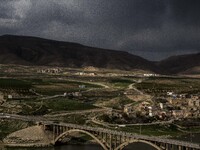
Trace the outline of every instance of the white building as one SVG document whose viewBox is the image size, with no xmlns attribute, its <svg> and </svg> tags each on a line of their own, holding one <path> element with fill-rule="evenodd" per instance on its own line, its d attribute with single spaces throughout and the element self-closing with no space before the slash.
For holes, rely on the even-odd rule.
<svg viewBox="0 0 200 150">
<path fill-rule="evenodd" d="M 8 99 L 12 99 L 14 97 L 12 95 L 8 95 Z"/>
<path fill-rule="evenodd" d="M 156 74 L 143 74 L 144 77 L 155 77 L 159 75 Z"/>
<path fill-rule="evenodd" d="M 161 109 L 163 109 L 163 103 L 159 103 Z"/>
<path fill-rule="evenodd" d="M 168 93 L 167 91 L 167 95 L 170 96 L 174 95 L 174 92 L 169 91 Z"/>
</svg>

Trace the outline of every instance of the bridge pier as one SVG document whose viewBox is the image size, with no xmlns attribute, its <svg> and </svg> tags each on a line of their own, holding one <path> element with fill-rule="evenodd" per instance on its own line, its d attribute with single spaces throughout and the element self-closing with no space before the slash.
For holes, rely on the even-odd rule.
<svg viewBox="0 0 200 150">
<path fill-rule="evenodd" d="M 161 143 L 160 142 L 159 147 L 161 147 L 161 149 L 165 149 L 166 148 L 166 144 L 165 143 Z"/>
<path fill-rule="evenodd" d="M 175 150 L 175 145 L 171 144 L 171 150 Z"/>
<path fill-rule="evenodd" d="M 171 150 L 169 148 L 169 144 L 166 144 L 166 150 Z"/>
<path fill-rule="evenodd" d="M 112 134 L 110 134 L 110 141 L 109 145 L 110 143 L 109 150 L 113 150 L 112 147 L 113 147 L 112 144 Z"/>
<path fill-rule="evenodd" d="M 182 150 L 182 146 L 179 145 L 178 148 L 178 150 Z"/>
<path fill-rule="evenodd" d="M 168 144 L 165 144 L 165 149 L 168 150 L 176 150 L 177 148 L 176 145 L 170 144 L 166 143 Z M 179 147 L 178 149 L 179 150 Z M 181 150 L 181 149 L 180 148 L 180 150 Z"/>
<path fill-rule="evenodd" d="M 114 144 L 114 148 L 118 147 L 117 146 L 117 136 L 116 135 L 112 137 L 115 138 L 113 140 Z"/>
<path fill-rule="evenodd" d="M 55 140 L 55 126 L 53 126 L 53 140 Z"/>
</svg>

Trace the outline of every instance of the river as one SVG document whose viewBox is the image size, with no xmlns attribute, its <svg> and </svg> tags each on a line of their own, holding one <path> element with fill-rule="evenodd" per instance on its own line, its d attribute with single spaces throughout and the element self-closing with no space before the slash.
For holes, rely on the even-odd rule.
<svg viewBox="0 0 200 150">
<path fill-rule="evenodd" d="M 104 150 L 100 147 L 102 146 L 96 145 L 62 145 L 64 146 L 60 146 L 45 148 L 3 148 L 1 149 L 0 147 L 0 150 Z M 138 144 L 133 144 L 126 147 L 124 150 L 133 150 L 131 149 L 140 150 L 153 150 L 155 149 L 151 147 L 145 144 L 145 145 L 141 143 L 136 143 Z"/>
<path fill-rule="evenodd" d="M 44 148 L 1 148 L 0 146 L 0 150 L 102 150 L 101 146 L 97 145 L 63 145 L 61 146 L 52 147 Z M 124 150 L 134 150 L 132 149 L 139 150 L 156 150 L 148 145 L 140 143 L 133 143 L 135 144 L 131 144 L 124 148 Z M 195 134 L 191 135 L 188 135 L 177 138 L 179 139 L 187 141 L 191 141 L 196 143 L 200 143 L 200 134 Z"/>
</svg>

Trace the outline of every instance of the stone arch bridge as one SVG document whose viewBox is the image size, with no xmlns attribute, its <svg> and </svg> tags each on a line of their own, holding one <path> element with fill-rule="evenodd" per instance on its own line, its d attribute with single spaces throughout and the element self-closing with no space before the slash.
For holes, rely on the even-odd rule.
<svg viewBox="0 0 200 150">
<path fill-rule="evenodd" d="M 59 123 L 45 122 L 40 123 L 43 125 L 44 130 L 51 131 L 53 136 L 53 139 L 52 144 L 55 144 L 54 145 L 58 142 L 60 142 L 66 138 L 72 133 L 83 133 L 90 136 L 91 137 L 105 150 L 121 150 L 126 146 L 132 143 L 136 142 L 140 142 L 148 144 L 158 150 L 200 150 L 200 145 L 198 144 L 186 142 L 175 140 L 169 139 L 150 136 L 140 135 L 132 133 L 125 132 L 113 130 L 108 129 L 91 127 L 72 124 Z"/>
</svg>

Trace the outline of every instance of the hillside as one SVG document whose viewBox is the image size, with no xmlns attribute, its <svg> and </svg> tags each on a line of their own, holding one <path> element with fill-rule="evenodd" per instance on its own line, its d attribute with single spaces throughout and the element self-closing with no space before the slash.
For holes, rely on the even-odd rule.
<svg viewBox="0 0 200 150">
<path fill-rule="evenodd" d="M 158 62 L 157 66 L 158 66 L 163 69 L 166 73 L 171 74 L 196 74 L 200 73 L 199 69 L 200 65 L 200 53 L 196 54 L 191 54 L 175 56 L 170 57 L 162 61 Z"/>
<path fill-rule="evenodd" d="M 100 68 L 115 69 L 129 70 L 136 69 L 140 69 L 153 71 L 157 71 L 157 67 L 153 63 L 138 56 L 133 55 L 127 52 L 110 50 L 88 47 L 80 44 L 65 42 L 56 41 L 39 38 L 34 37 L 18 36 L 9 35 L 5 35 L 0 37 L 0 64 L 10 64 L 33 65 L 48 65 L 53 66 L 51 65 L 70 67 L 81 67 L 92 66 Z"/>
<path fill-rule="evenodd" d="M 65 67 L 84 68 L 90 66 L 98 68 L 112 69 L 129 70 L 139 69 L 164 74 L 199 74 L 200 62 L 200 53 L 196 54 L 192 54 L 176 56 L 173 56 L 159 62 L 155 62 L 149 61 L 141 57 L 128 53 L 129 52 L 110 50 L 90 47 L 75 43 L 57 41 L 45 39 L 34 37 L 22 36 L 4 35 L 0 37 L 0 64 L 12 64 L 29 65 L 60 66 Z"/>
</svg>

